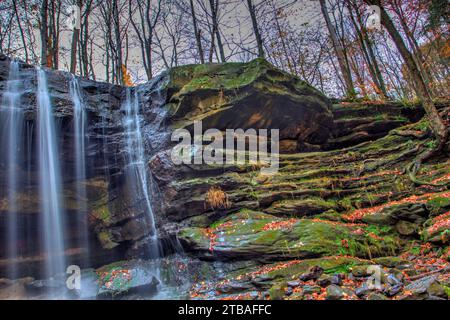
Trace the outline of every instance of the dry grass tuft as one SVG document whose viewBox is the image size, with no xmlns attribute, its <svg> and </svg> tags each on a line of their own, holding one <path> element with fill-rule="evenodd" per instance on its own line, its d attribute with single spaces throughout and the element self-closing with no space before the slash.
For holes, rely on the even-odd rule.
<svg viewBox="0 0 450 320">
<path fill-rule="evenodd" d="M 205 201 L 205 209 L 210 208 L 214 210 L 217 209 L 225 209 L 229 208 L 231 204 L 230 203 L 227 194 L 219 187 L 211 187 L 206 194 Z"/>
</svg>

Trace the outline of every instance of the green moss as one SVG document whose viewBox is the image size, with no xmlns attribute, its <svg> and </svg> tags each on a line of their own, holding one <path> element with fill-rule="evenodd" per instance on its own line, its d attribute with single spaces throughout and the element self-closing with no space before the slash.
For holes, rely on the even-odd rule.
<svg viewBox="0 0 450 320">
<path fill-rule="evenodd" d="M 269 295 L 271 300 L 281 300 L 283 299 L 285 295 L 284 293 L 286 286 L 287 285 L 280 284 L 276 284 L 269 289 Z"/>
<path fill-rule="evenodd" d="M 434 214 L 438 214 L 444 210 L 441 209 L 445 208 L 450 207 L 450 199 L 448 198 L 441 197 L 437 196 L 427 201 L 426 205 L 430 212 Z"/>
<path fill-rule="evenodd" d="M 288 264 L 286 268 L 281 268 L 268 272 L 267 276 L 274 279 L 285 278 L 289 279 L 294 278 L 299 275 L 307 271 L 314 266 L 319 266 L 324 269 L 325 274 L 331 274 L 343 272 L 348 272 L 352 266 L 363 264 L 367 264 L 368 262 L 363 260 L 355 259 L 347 257 L 323 257 L 325 258 L 320 258 L 304 260 L 297 262 L 299 263 Z"/>
<path fill-rule="evenodd" d="M 98 239 L 100 242 L 103 248 L 108 249 L 112 249 L 119 245 L 113 241 L 110 232 L 103 230 L 104 231 L 100 231 L 97 235 Z"/>
<path fill-rule="evenodd" d="M 450 287 L 443 285 L 442 286 L 444 290 L 447 295 L 447 299 L 448 297 L 450 300 Z"/>
<path fill-rule="evenodd" d="M 346 274 L 350 272 L 352 267 L 356 266 L 356 262 L 352 261 L 352 262 L 342 264 L 332 268 L 328 269 L 324 271 L 327 274 L 339 274 L 344 273 Z"/>
<path fill-rule="evenodd" d="M 249 211 L 235 214 L 213 224 L 209 230 L 213 232 L 213 236 L 199 228 L 188 228 L 181 232 L 180 237 L 193 244 L 196 249 L 205 251 L 210 249 L 211 241 L 213 242 L 213 251 L 228 253 L 234 251 L 244 254 L 253 255 L 257 253 L 291 257 L 306 257 L 341 254 L 362 257 L 371 257 L 391 254 L 396 251 L 396 239 L 392 236 L 387 236 L 376 238 L 370 236 L 368 232 L 362 234 L 354 231 L 359 227 L 349 226 L 339 223 L 305 219 L 282 219 L 266 214 Z M 377 232 L 382 235 L 382 230 Z"/>
<path fill-rule="evenodd" d="M 370 233 L 372 233 L 378 236 L 382 236 L 386 235 L 393 234 L 394 231 L 392 227 L 390 226 L 382 226 L 370 225 L 364 229 Z"/>
<path fill-rule="evenodd" d="M 101 221 L 104 226 L 109 226 L 111 222 L 111 214 L 109 210 L 109 208 L 107 204 L 102 204 L 104 205 L 101 205 L 92 210 L 91 215 L 96 219 L 100 221 Z"/>
</svg>

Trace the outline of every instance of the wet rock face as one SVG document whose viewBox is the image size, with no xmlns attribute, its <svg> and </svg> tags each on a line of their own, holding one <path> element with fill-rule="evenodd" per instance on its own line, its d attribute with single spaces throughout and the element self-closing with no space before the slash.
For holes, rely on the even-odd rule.
<svg viewBox="0 0 450 320">
<path fill-rule="evenodd" d="M 86 181 L 76 181 L 76 167 L 74 130 L 73 105 L 69 87 L 71 76 L 63 72 L 46 70 L 49 93 L 54 113 L 59 155 L 61 165 L 63 190 L 61 196 L 64 209 L 65 230 L 64 234 L 67 245 L 67 261 L 86 267 L 85 261 L 89 261 L 95 266 L 123 257 L 130 244 L 145 237 L 149 229 L 147 214 L 142 204 L 144 200 L 142 195 L 132 191 L 125 176 L 125 170 L 127 158 L 125 136 L 123 104 L 125 100 L 125 88 L 79 78 L 81 99 L 85 108 L 87 121 L 85 131 Z M 37 85 L 36 68 L 20 63 L 20 76 L 23 83 L 23 92 L 20 99 L 20 107 L 25 110 L 26 132 L 20 141 L 25 154 L 23 163 L 17 163 L 18 179 L 26 180 L 27 187 L 17 195 L 19 202 L 17 218 L 20 227 L 18 248 L 20 254 L 28 259 L 19 262 L 19 273 L 36 275 L 43 260 L 41 249 L 40 213 L 39 178 L 37 104 L 36 91 Z M 160 84 L 156 81 L 137 88 L 142 114 L 142 131 L 148 156 L 158 147 L 160 135 L 160 111 L 154 104 L 164 105 L 162 95 L 156 88 Z M 8 225 L 7 176 L 4 165 L 0 163 L 0 233 L 6 235 Z M 0 56 L 0 100 L 8 79 L 10 60 L 4 56 Z M 87 212 L 79 212 L 76 187 L 79 182 L 86 187 L 87 204 Z M 89 238 L 89 248 L 80 247 L 80 227 L 87 224 L 90 231 Z M 8 263 L 3 255 L 6 241 L 0 241 L 0 273 L 7 268 Z"/>
</svg>

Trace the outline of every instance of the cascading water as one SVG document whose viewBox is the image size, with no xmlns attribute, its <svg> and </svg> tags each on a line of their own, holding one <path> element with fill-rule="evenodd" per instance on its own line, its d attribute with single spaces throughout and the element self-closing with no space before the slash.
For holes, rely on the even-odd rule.
<svg viewBox="0 0 450 320">
<path fill-rule="evenodd" d="M 139 200 L 142 199 L 144 204 L 144 209 L 149 220 L 150 228 L 149 232 L 151 239 L 151 250 L 150 254 L 152 258 L 156 258 L 160 256 L 158 242 L 158 238 L 149 190 L 148 178 L 147 174 L 143 139 L 140 125 L 138 92 L 136 90 L 133 96 L 130 88 L 127 88 L 126 93 L 126 100 L 123 107 L 125 114 L 124 125 L 126 129 L 126 144 L 127 156 L 126 173 L 129 180 L 135 190 Z"/>
<path fill-rule="evenodd" d="M 42 223 L 42 233 L 44 237 L 44 245 L 46 256 L 46 275 L 50 277 L 65 271 L 64 245 L 63 238 L 63 211 L 61 205 L 61 198 L 62 194 L 61 185 L 61 170 L 59 162 L 59 156 L 57 152 L 57 143 L 55 126 L 45 71 L 41 69 L 37 69 L 38 87 L 37 93 L 38 109 L 38 132 L 39 154 L 39 173 Z"/>
<path fill-rule="evenodd" d="M 0 111 L 0 127 L 2 130 L 2 146 L 7 147 L 2 152 L 1 161 L 7 173 L 7 184 L 5 195 L 8 201 L 7 232 L 7 258 L 13 261 L 18 258 L 18 239 L 19 225 L 17 216 L 19 212 L 18 196 L 23 186 L 20 176 L 21 171 L 19 167 L 23 159 L 24 150 L 22 150 L 23 145 L 21 139 L 23 135 L 24 122 L 23 111 L 20 107 L 21 86 L 21 81 L 19 73 L 19 62 L 12 60 L 10 66 L 7 87 L 3 95 L 2 104 Z M 9 277 L 13 279 L 17 277 L 17 269 L 14 263 L 12 263 L 8 273 Z"/>
<path fill-rule="evenodd" d="M 86 114 L 85 105 L 83 102 L 78 79 L 73 74 L 70 83 L 70 93 L 74 106 L 74 143 L 75 165 L 75 176 L 78 216 L 78 228 L 80 241 L 79 246 L 82 248 L 89 248 L 89 243 L 87 219 L 87 195 L 85 181 L 86 183 L 86 156 L 85 152 L 86 148 Z"/>
</svg>

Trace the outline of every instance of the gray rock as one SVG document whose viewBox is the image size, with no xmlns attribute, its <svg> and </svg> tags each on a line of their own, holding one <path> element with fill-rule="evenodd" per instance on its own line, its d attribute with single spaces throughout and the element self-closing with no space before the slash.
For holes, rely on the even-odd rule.
<svg viewBox="0 0 450 320">
<path fill-rule="evenodd" d="M 315 267 L 311 267 L 309 271 L 299 276 L 299 278 L 301 281 L 305 281 L 316 280 L 322 275 L 324 270 L 319 266 L 313 266 Z"/>
<path fill-rule="evenodd" d="M 146 262 L 138 260 L 136 261 L 132 260 L 121 263 L 117 263 L 97 269 L 96 272 L 99 276 L 97 283 L 98 285 L 98 292 L 97 296 L 100 298 L 107 298 L 132 294 L 136 294 L 149 295 L 155 293 L 160 282 L 151 271 Z"/>
<path fill-rule="evenodd" d="M 322 287 L 326 287 L 331 284 L 331 281 L 332 277 L 328 275 L 324 274 L 318 279 L 317 280 L 317 284 L 321 286 Z"/>
<path fill-rule="evenodd" d="M 351 272 L 352 275 L 356 277 L 366 277 L 371 275 L 371 273 L 369 271 L 370 266 L 368 265 L 363 265 L 359 266 L 356 266 L 352 267 Z"/>
<path fill-rule="evenodd" d="M 389 274 L 386 279 L 386 281 L 389 285 L 393 286 L 398 285 L 402 285 L 402 282 L 393 274 Z"/>
<path fill-rule="evenodd" d="M 366 299 L 369 300 L 388 300 L 388 298 L 382 294 L 381 293 L 373 292 L 371 294 L 370 292 Z"/>
<path fill-rule="evenodd" d="M 246 291 L 252 287 L 249 283 L 243 282 L 232 281 L 218 287 L 217 290 L 218 291 L 222 293 L 228 294 L 232 293 L 236 293 L 244 291 Z"/>
<path fill-rule="evenodd" d="M 373 288 L 371 288 L 365 283 L 362 284 L 362 285 L 355 290 L 355 294 L 360 298 L 361 298 L 367 295 L 372 291 L 373 291 Z"/>
<path fill-rule="evenodd" d="M 341 287 L 335 285 L 331 285 L 327 287 L 326 294 L 326 299 L 329 300 L 339 300 L 343 298 L 344 297 L 344 293 Z"/>
<path fill-rule="evenodd" d="M 331 284 L 338 285 L 338 286 L 342 286 L 343 282 L 343 276 L 339 274 L 336 274 L 332 276 L 330 280 L 331 280 Z"/>
<path fill-rule="evenodd" d="M 321 292 L 321 287 L 317 286 L 314 286 L 306 285 L 302 287 L 303 291 L 304 294 L 308 294 L 319 293 Z"/>
<path fill-rule="evenodd" d="M 287 289 L 286 287 L 285 294 L 287 296 L 291 296 L 293 294 L 293 290 L 292 287 L 288 287 Z"/>
<path fill-rule="evenodd" d="M 421 279 L 416 280 L 407 285 L 405 288 L 406 291 L 410 291 L 414 294 L 423 294 L 427 292 L 428 288 L 429 288 L 434 284 L 438 281 L 437 280 L 435 276 L 429 276 Z"/>
<path fill-rule="evenodd" d="M 290 281 L 286 283 L 288 284 L 287 285 L 290 287 L 294 288 L 299 286 L 300 284 L 300 282 L 298 281 Z"/>
<path fill-rule="evenodd" d="M 446 299 L 441 297 L 435 296 L 430 295 L 429 297 L 424 300 L 435 300 L 439 301 L 444 300 L 444 301 L 448 299 Z"/>
<path fill-rule="evenodd" d="M 399 285 L 389 286 L 384 290 L 385 294 L 389 297 L 392 297 L 398 294 L 398 293 L 402 291 L 403 287 L 403 285 L 401 284 L 397 284 Z"/>
</svg>

